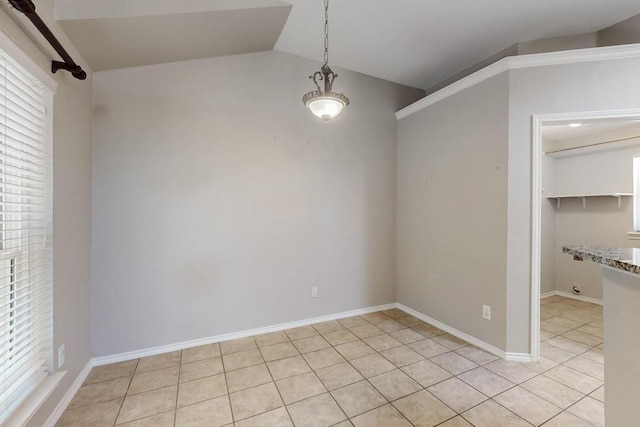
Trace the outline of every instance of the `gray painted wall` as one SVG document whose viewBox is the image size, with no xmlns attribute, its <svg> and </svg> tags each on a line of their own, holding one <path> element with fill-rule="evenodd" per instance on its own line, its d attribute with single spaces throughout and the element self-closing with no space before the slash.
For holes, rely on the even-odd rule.
<svg viewBox="0 0 640 427">
<path fill-rule="evenodd" d="M 314 88 L 308 78 L 321 64 L 274 51 L 252 54 L 96 73 L 94 90 L 93 177 L 93 267 L 92 320 L 93 354 L 103 356 L 396 302 L 396 121 L 394 112 L 421 97 L 424 92 L 347 71 L 340 71 L 335 90 L 345 90 L 353 102 L 343 114 L 326 126 L 303 107 L 301 96 Z M 319 299 L 310 298 L 312 286 L 319 286 Z"/>
<path fill-rule="evenodd" d="M 90 345 L 90 295 L 91 205 L 91 104 L 92 82 L 91 72 L 85 67 L 88 72 L 88 80 L 78 81 L 65 72 L 59 72 L 53 76 L 58 82 L 57 92 L 54 98 L 53 143 L 53 207 L 53 269 L 54 273 L 53 318 L 54 327 L 53 336 L 54 349 L 65 343 L 66 361 L 62 369 L 68 371 L 60 385 L 33 418 L 28 426 L 42 426 L 45 421 L 91 358 Z M 48 73 L 50 69 L 49 53 L 43 54 L 24 32 L 12 21 L 18 14 L 3 3 L 0 13 L 0 28 L 39 65 Z M 53 0 L 38 1 L 38 12 L 77 61 L 82 61 L 53 19 Z M 20 16 L 21 26 L 29 31 L 33 26 Z"/>
<path fill-rule="evenodd" d="M 424 109 L 400 121 L 398 137 L 398 301 L 433 318 L 504 350 L 506 343 L 506 247 L 508 104 L 508 77 L 507 73 L 497 76 Z M 492 320 L 482 320 L 482 304 L 492 306 Z"/>
</svg>

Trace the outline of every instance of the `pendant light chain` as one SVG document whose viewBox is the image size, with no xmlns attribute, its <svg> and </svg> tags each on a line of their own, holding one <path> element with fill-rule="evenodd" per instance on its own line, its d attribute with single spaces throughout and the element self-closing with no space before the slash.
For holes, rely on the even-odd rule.
<svg viewBox="0 0 640 427">
<path fill-rule="evenodd" d="M 329 45 L 329 29 L 328 14 L 329 0 L 325 0 L 324 2 L 325 12 L 325 24 L 324 31 L 325 29 L 324 50 L 324 66 L 328 65 L 329 55 L 328 51 Z"/>
</svg>

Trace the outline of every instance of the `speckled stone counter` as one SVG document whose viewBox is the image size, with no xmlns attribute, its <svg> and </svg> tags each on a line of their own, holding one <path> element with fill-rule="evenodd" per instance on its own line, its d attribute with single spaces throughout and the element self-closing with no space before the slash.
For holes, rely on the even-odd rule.
<svg viewBox="0 0 640 427">
<path fill-rule="evenodd" d="M 640 249 L 632 248 L 619 248 L 564 246 L 563 251 L 578 260 L 588 260 L 601 264 L 603 268 L 604 336 L 605 384 L 605 418 L 607 427 L 627 427 L 640 425 L 640 380 L 640 335 L 636 332 L 640 324 Z"/>
<path fill-rule="evenodd" d="M 580 259 L 585 259 L 616 269 L 640 275 L 640 249 L 636 248 L 622 248 L 600 247 L 576 246 L 563 246 L 562 249 L 564 253 L 572 255 Z"/>
</svg>

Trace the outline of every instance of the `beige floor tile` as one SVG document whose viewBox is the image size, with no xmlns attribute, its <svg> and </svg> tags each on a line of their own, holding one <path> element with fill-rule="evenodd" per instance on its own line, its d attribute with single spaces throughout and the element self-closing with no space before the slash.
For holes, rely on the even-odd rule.
<svg viewBox="0 0 640 427">
<path fill-rule="evenodd" d="M 337 320 L 332 320 L 325 322 L 319 323 L 312 325 L 315 330 L 320 334 L 324 334 L 345 329 Z"/>
<path fill-rule="evenodd" d="M 381 355 L 398 367 L 402 367 L 425 359 L 420 355 L 408 347 L 403 345 L 403 346 L 396 347 L 386 350 L 380 352 Z"/>
<path fill-rule="evenodd" d="M 222 342 L 220 343 L 222 355 L 229 355 L 235 353 L 256 349 L 257 345 L 253 337 L 248 337 L 239 339 Z"/>
<path fill-rule="evenodd" d="M 368 321 L 370 323 L 375 325 L 390 319 L 389 317 L 380 312 L 373 312 L 375 313 L 370 313 L 362 315 L 361 317 Z"/>
<path fill-rule="evenodd" d="M 389 401 L 393 401 L 416 392 L 423 388 L 407 375 L 399 369 L 395 369 L 395 370 L 375 376 L 369 379 L 369 382 Z"/>
<path fill-rule="evenodd" d="M 398 321 L 391 319 L 381 322 L 376 324 L 376 327 L 383 331 L 384 332 L 388 333 L 402 329 L 406 327 Z"/>
<path fill-rule="evenodd" d="M 443 423 L 438 425 L 438 427 L 473 427 L 470 423 L 460 416 L 457 416 Z"/>
<path fill-rule="evenodd" d="M 603 385 L 603 382 L 566 366 L 559 366 L 543 374 L 543 375 L 555 380 L 567 386 L 584 394 L 588 394 Z"/>
<path fill-rule="evenodd" d="M 360 316 L 353 316 L 355 317 L 351 317 L 337 320 L 339 323 L 346 328 L 352 328 L 358 326 L 364 325 L 368 323 L 365 319 Z"/>
<path fill-rule="evenodd" d="M 573 330 L 562 334 L 562 336 L 570 339 L 587 345 L 592 347 L 601 344 L 603 341 L 603 339 L 577 330 Z"/>
<path fill-rule="evenodd" d="M 174 427 L 174 422 L 176 413 L 175 409 L 171 411 L 149 417 L 127 423 L 123 424 L 119 424 L 118 427 Z"/>
<path fill-rule="evenodd" d="M 529 391 L 563 409 L 565 409 L 584 397 L 585 395 L 556 381 L 544 376 L 538 376 L 521 384 L 521 387 Z"/>
<path fill-rule="evenodd" d="M 332 390 L 346 386 L 360 381 L 364 379 L 360 373 L 347 362 L 345 362 L 338 364 L 322 368 L 317 370 L 316 373 L 328 390 Z"/>
<path fill-rule="evenodd" d="M 365 325 L 358 326 L 356 327 L 350 328 L 351 332 L 353 333 L 361 339 L 362 339 L 385 333 L 371 324 L 367 324 Z"/>
<path fill-rule="evenodd" d="M 547 340 L 556 336 L 556 334 L 540 329 L 540 341 L 543 342 Z"/>
<path fill-rule="evenodd" d="M 555 317 L 547 320 L 549 321 L 547 322 L 558 325 L 563 326 L 569 329 L 574 329 L 581 326 L 582 324 L 583 323 L 577 321 L 568 319 L 563 317 Z"/>
<path fill-rule="evenodd" d="M 483 365 L 499 359 L 499 357 L 486 351 L 479 348 L 473 345 L 469 345 L 458 349 L 455 352 L 469 360 L 470 360 L 479 365 Z"/>
<path fill-rule="evenodd" d="M 265 364 L 260 364 L 226 373 L 229 392 L 231 393 L 253 387 L 258 385 L 265 384 L 272 381 L 271 375 Z"/>
<path fill-rule="evenodd" d="M 565 313 L 561 316 L 571 320 L 574 320 L 581 323 L 590 323 L 601 319 L 601 315 L 599 315 L 588 310 L 576 310 L 578 311 L 573 311 Z"/>
<path fill-rule="evenodd" d="M 544 424 L 544 427 L 593 427 L 591 424 L 567 412 L 562 412 L 555 417 Z"/>
<path fill-rule="evenodd" d="M 174 366 L 169 368 L 153 371 L 138 373 L 134 376 L 127 392 L 129 394 L 139 393 L 175 385 L 178 383 L 179 373 L 179 366 Z"/>
<path fill-rule="evenodd" d="M 330 347 L 330 345 L 321 335 L 315 335 L 317 336 L 309 337 L 293 341 L 293 343 L 300 353 L 306 353 L 316 351 L 325 348 Z"/>
<path fill-rule="evenodd" d="M 572 340 L 563 336 L 558 336 L 545 341 L 545 343 L 559 348 L 568 351 L 577 355 L 585 352 L 589 350 L 591 346 Z"/>
<path fill-rule="evenodd" d="M 472 408 L 461 415 L 475 427 L 532 427 L 529 423 L 524 420 L 492 400 L 488 400 L 473 408 Z"/>
<path fill-rule="evenodd" d="M 270 333 L 254 336 L 254 339 L 258 347 L 264 347 L 282 343 L 290 341 L 286 334 L 280 330 L 276 332 Z"/>
<path fill-rule="evenodd" d="M 460 413 L 486 400 L 488 397 L 481 393 L 457 378 L 454 377 L 430 387 L 427 390 L 458 413 Z"/>
<path fill-rule="evenodd" d="M 469 370 L 474 369 L 479 366 L 477 364 L 465 358 L 454 352 L 450 352 L 448 353 L 442 354 L 431 358 L 430 360 L 449 372 L 455 375 L 458 375 Z"/>
<path fill-rule="evenodd" d="M 83 385 L 78 391 L 69 405 L 69 409 L 74 409 L 98 403 L 112 400 L 124 397 L 127 391 L 130 381 L 129 377 L 124 377 L 92 384 Z"/>
<path fill-rule="evenodd" d="M 190 382 L 180 384 L 178 392 L 178 397 L 177 406 L 180 407 L 190 405 L 228 394 L 227 393 L 227 385 L 224 374 L 219 374 L 219 375 L 208 377 Z"/>
<path fill-rule="evenodd" d="M 604 403 L 590 397 L 586 397 L 567 409 L 568 412 L 588 422 L 597 427 L 604 427 L 605 425 Z"/>
<path fill-rule="evenodd" d="M 482 367 L 477 368 L 459 375 L 459 378 L 479 391 L 488 396 L 491 397 L 501 393 L 515 386 L 515 384 L 500 376 Z"/>
<path fill-rule="evenodd" d="M 288 342 L 277 344 L 269 346 L 262 347 L 260 350 L 265 361 L 271 361 L 281 359 L 288 357 L 297 356 L 299 353 L 292 343 Z"/>
<path fill-rule="evenodd" d="M 484 365 L 485 368 L 499 375 L 516 384 L 521 383 L 530 379 L 537 375 L 536 373 L 526 367 L 527 365 L 516 362 L 511 362 L 501 359 Z"/>
<path fill-rule="evenodd" d="M 286 405 L 323 393 L 327 391 L 323 384 L 313 372 L 306 373 L 276 381 L 276 385 Z"/>
<path fill-rule="evenodd" d="M 257 347 L 250 350 L 238 352 L 226 355 L 223 356 L 224 370 L 228 372 L 231 371 L 262 363 L 264 363 L 264 360 L 261 354 L 259 349 Z"/>
<path fill-rule="evenodd" d="M 235 427 L 294 427 L 287 410 L 283 407 L 276 409 L 235 423 Z"/>
<path fill-rule="evenodd" d="M 91 384 L 123 377 L 132 377 L 135 371 L 138 363 L 138 359 L 122 362 L 100 366 L 94 367 L 84 382 L 84 384 Z"/>
<path fill-rule="evenodd" d="M 311 368 L 315 370 L 340 363 L 344 362 L 346 360 L 333 348 L 327 348 L 316 351 L 304 354 L 303 356 Z"/>
<path fill-rule="evenodd" d="M 348 329 L 340 330 L 323 334 L 323 336 L 331 345 L 336 346 L 342 344 L 359 340 L 359 338 L 352 333 Z"/>
<path fill-rule="evenodd" d="M 198 379 L 223 373 L 224 370 L 221 357 L 216 357 L 181 365 L 180 370 L 180 376 L 179 381 L 182 382 L 192 381 Z"/>
<path fill-rule="evenodd" d="M 427 338 L 431 338 L 445 334 L 446 332 L 432 325 L 422 322 L 421 323 L 412 327 L 413 329 Z"/>
<path fill-rule="evenodd" d="M 354 359 L 350 361 L 353 366 L 366 378 L 368 378 L 386 372 L 390 371 L 396 368 L 393 364 L 377 353 L 375 353 L 360 358 Z"/>
<path fill-rule="evenodd" d="M 332 426 L 339 423 L 347 418 L 333 398 L 328 394 L 322 394 L 287 406 L 290 415 L 296 427 L 325 427 Z"/>
<path fill-rule="evenodd" d="M 220 397 L 202 402 L 192 405 L 177 409 L 175 427 L 218 427 L 226 425 L 233 422 L 228 396 L 225 395 Z"/>
<path fill-rule="evenodd" d="M 405 312 L 397 308 L 391 308 L 393 309 L 383 310 L 382 313 L 389 317 L 393 319 L 395 319 L 403 317 L 407 315 Z"/>
<path fill-rule="evenodd" d="M 311 369 L 301 355 L 288 358 L 282 359 L 266 363 L 274 380 L 276 380 L 300 374 L 311 371 Z"/>
<path fill-rule="evenodd" d="M 532 371 L 537 374 L 543 373 L 559 365 L 558 363 L 552 360 L 548 359 L 544 357 L 540 357 L 537 362 L 526 363 L 524 366 L 528 369 Z"/>
<path fill-rule="evenodd" d="M 599 348 L 594 348 L 584 353 L 581 356 L 597 362 L 600 363 L 604 364 L 604 350 L 603 350 Z"/>
<path fill-rule="evenodd" d="M 438 355 L 446 353 L 451 351 L 450 349 L 441 345 L 430 339 L 424 339 L 424 340 L 411 343 L 407 345 L 409 347 L 426 358 L 430 358 Z"/>
<path fill-rule="evenodd" d="M 412 427 L 412 424 L 407 421 L 392 405 L 388 404 L 370 411 L 356 417 L 351 420 L 355 427 Z"/>
<path fill-rule="evenodd" d="M 427 387 L 445 380 L 451 377 L 451 374 L 434 363 L 427 360 L 425 360 L 403 367 L 402 370 L 424 387 Z"/>
<path fill-rule="evenodd" d="M 221 356 L 220 346 L 219 342 L 190 348 L 182 350 L 182 364 L 198 361 L 204 359 Z"/>
<path fill-rule="evenodd" d="M 395 319 L 395 320 L 404 325 L 408 327 L 412 327 L 418 325 L 426 323 L 410 315 L 406 315 L 406 316 L 399 317 Z"/>
<path fill-rule="evenodd" d="M 136 370 L 136 374 L 139 373 L 162 369 L 174 366 L 180 365 L 181 361 L 181 351 L 175 351 L 173 352 L 165 353 L 143 358 L 140 359 Z"/>
<path fill-rule="evenodd" d="M 86 426 L 97 427 L 112 427 L 115 421 L 122 402 L 122 398 L 100 403 L 82 408 L 66 410 L 56 424 L 56 427 L 82 427 Z"/>
<path fill-rule="evenodd" d="M 576 329 L 576 331 L 582 332 L 598 338 L 603 338 L 603 328 L 590 325 L 584 325 Z"/>
<path fill-rule="evenodd" d="M 423 390 L 395 401 L 393 404 L 407 419 L 417 426 L 426 427 L 430 427 L 435 426 L 448 419 L 453 417 L 457 414 L 429 392 Z"/>
<path fill-rule="evenodd" d="M 558 324 L 550 321 L 551 319 L 547 320 L 542 320 L 540 323 L 541 330 L 549 332 L 555 335 L 560 335 L 573 329 L 570 327 Z"/>
<path fill-rule="evenodd" d="M 318 335 L 318 333 L 312 326 L 308 325 L 309 326 L 304 326 L 296 328 L 290 329 L 284 331 L 291 341 Z"/>
<path fill-rule="evenodd" d="M 127 422 L 147 417 L 169 411 L 174 409 L 176 405 L 177 391 L 177 385 L 165 388 L 138 394 L 130 395 L 125 398 L 119 413 L 117 421 L 118 424 Z"/>
<path fill-rule="evenodd" d="M 336 424 L 335 424 L 330 427 L 354 427 L 352 423 L 348 420 L 346 420 Z"/>
<path fill-rule="evenodd" d="M 362 381 L 333 391 L 331 393 L 346 415 L 351 418 L 387 403 L 386 399 L 370 384 L 366 381 Z"/>
<path fill-rule="evenodd" d="M 603 381 L 604 381 L 604 365 L 598 362 L 592 360 L 583 356 L 579 356 L 564 363 L 565 366 L 569 367 Z"/>
<path fill-rule="evenodd" d="M 358 341 L 351 342 L 339 345 L 334 348 L 345 358 L 349 360 L 365 356 L 376 352 L 372 348 L 362 341 L 358 340 Z"/>
<path fill-rule="evenodd" d="M 440 335 L 432 338 L 432 340 L 452 350 L 456 350 L 469 345 L 469 343 L 459 338 L 447 333 Z"/>
<path fill-rule="evenodd" d="M 367 344 L 375 350 L 379 352 L 395 347 L 403 345 L 388 334 L 381 334 L 383 335 L 378 335 L 371 337 L 363 339 Z"/>
<path fill-rule="evenodd" d="M 540 346 L 540 352 L 541 356 L 554 361 L 558 363 L 562 363 L 575 357 L 576 357 L 576 354 L 570 352 L 551 345 L 544 341 Z"/>
<path fill-rule="evenodd" d="M 389 335 L 400 342 L 404 344 L 408 344 L 414 342 L 423 340 L 424 336 L 413 330 L 409 328 L 405 328 L 397 331 L 390 332 Z"/>
<path fill-rule="evenodd" d="M 492 399 L 524 419 L 537 426 L 542 424 L 556 415 L 561 412 L 560 408 L 552 404 L 530 392 L 520 387 L 515 387 L 493 398 Z"/>
<path fill-rule="evenodd" d="M 235 421 L 237 421 L 257 415 L 283 406 L 282 400 L 274 383 L 270 383 L 230 394 L 231 406 Z"/>
<path fill-rule="evenodd" d="M 604 403 L 605 393 L 605 386 L 602 386 L 590 394 L 590 398 L 591 397 L 599 401 Z"/>
</svg>

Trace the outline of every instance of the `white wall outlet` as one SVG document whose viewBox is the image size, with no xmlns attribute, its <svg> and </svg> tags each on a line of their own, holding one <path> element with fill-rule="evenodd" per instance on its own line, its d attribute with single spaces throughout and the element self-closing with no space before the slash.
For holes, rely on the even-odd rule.
<svg viewBox="0 0 640 427">
<path fill-rule="evenodd" d="M 483 305 L 483 318 L 489 320 L 491 319 L 491 307 L 487 305 Z"/>
<path fill-rule="evenodd" d="M 312 287 L 311 292 L 311 297 L 313 298 L 317 298 L 318 296 L 318 287 Z"/>
<path fill-rule="evenodd" d="M 63 343 L 58 349 L 58 368 L 62 368 L 65 362 L 65 346 Z"/>
</svg>

